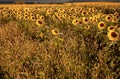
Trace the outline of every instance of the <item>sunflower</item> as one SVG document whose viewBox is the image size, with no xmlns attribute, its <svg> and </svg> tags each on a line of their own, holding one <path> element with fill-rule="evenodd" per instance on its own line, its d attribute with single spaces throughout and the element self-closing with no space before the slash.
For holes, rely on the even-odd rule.
<svg viewBox="0 0 120 79">
<path fill-rule="evenodd" d="M 82 11 L 82 16 L 86 15 L 87 14 L 86 11 Z"/>
<path fill-rule="evenodd" d="M 54 35 L 58 35 L 59 33 L 59 29 L 55 28 L 51 30 L 52 34 Z"/>
<path fill-rule="evenodd" d="M 38 14 L 36 14 L 36 18 L 39 18 L 41 16 Z"/>
<path fill-rule="evenodd" d="M 79 11 L 78 9 L 75 9 L 75 12 L 76 14 L 80 12 Z"/>
<path fill-rule="evenodd" d="M 79 23 L 79 19 L 74 19 L 72 22 L 73 25 L 78 25 Z"/>
<path fill-rule="evenodd" d="M 85 29 L 89 30 L 90 28 L 90 26 L 89 25 L 85 25 Z"/>
<path fill-rule="evenodd" d="M 49 10 L 46 10 L 46 16 L 48 16 L 52 13 L 51 10 L 47 9 Z"/>
<path fill-rule="evenodd" d="M 109 40 L 114 41 L 118 41 L 119 39 L 119 33 L 115 31 L 109 31 L 107 37 L 108 35 Z"/>
<path fill-rule="evenodd" d="M 84 17 L 82 18 L 83 22 L 83 23 L 87 24 L 89 20 L 88 18 Z"/>
<path fill-rule="evenodd" d="M 38 26 L 43 26 L 45 24 L 43 20 L 39 19 L 38 20 L 37 18 L 36 23 Z"/>
<path fill-rule="evenodd" d="M 116 28 L 119 29 L 120 29 L 120 25 L 116 25 Z"/>
<path fill-rule="evenodd" d="M 120 33 L 120 25 L 117 25 L 115 26 L 117 31 Z"/>
<path fill-rule="evenodd" d="M 94 17 L 92 17 L 91 20 L 91 22 L 95 23 L 98 22 L 98 19 Z"/>
<path fill-rule="evenodd" d="M 83 22 L 80 18 L 79 23 L 80 25 L 84 23 Z"/>
<path fill-rule="evenodd" d="M 55 15 L 53 15 L 52 18 L 53 22 L 54 21 L 57 19 Z"/>
<path fill-rule="evenodd" d="M 102 21 L 98 23 L 98 28 L 100 29 L 104 29 L 106 27 L 106 23 Z"/>
<path fill-rule="evenodd" d="M 45 18 L 42 14 L 39 18 L 39 19 L 44 20 Z"/>
<path fill-rule="evenodd" d="M 116 23 L 120 20 L 116 17 L 113 17 L 112 20 L 112 22 Z"/>
<path fill-rule="evenodd" d="M 30 16 L 30 20 L 33 21 L 37 20 L 36 19 L 35 16 Z"/>
<path fill-rule="evenodd" d="M 118 12 L 114 12 L 114 16 L 119 16 L 119 13 Z"/>
<path fill-rule="evenodd" d="M 102 17 L 103 13 L 99 12 L 98 14 L 97 12 L 97 15 L 99 18 Z"/>
<path fill-rule="evenodd" d="M 26 20 L 28 20 L 30 17 L 26 15 L 24 15 L 23 19 Z"/>
<path fill-rule="evenodd" d="M 61 15 L 57 17 L 59 20 L 63 20 L 63 17 Z"/>
<path fill-rule="evenodd" d="M 62 17 L 65 18 L 67 17 L 67 14 L 63 14 Z"/>
<path fill-rule="evenodd" d="M 73 14 L 72 17 L 75 18 L 76 18 L 76 14 Z"/>
<path fill-rule="evenodd" d="M 115 27 L 114 26 L 110 26 L 106 29 L 109 31 L 114 31 L 115 29 Z"/>
<path fill-rule="evenodd" d="M 113 16 L 107 15 L 105 18 L 106 21 L 111 21 L 112 17 Z"/>
<path fill-rule="evenodd" d="M 74 18 L 72 16 L 68 16 L 67 18 L 68 20 L 72 20 Z"/>
</svg>

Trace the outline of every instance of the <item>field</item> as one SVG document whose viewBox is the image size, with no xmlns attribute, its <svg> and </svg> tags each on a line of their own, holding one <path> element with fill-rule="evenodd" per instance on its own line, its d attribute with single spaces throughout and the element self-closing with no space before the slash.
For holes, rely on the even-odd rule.
<svg viewBox="0 0 120 79">
<path fill-rule="evenodd" d="M 76 3 L 54 4 L 0 4 L 0 79 L 120 79 L 120 3 L 95 2 L 90 3 Z"/>
</svg>

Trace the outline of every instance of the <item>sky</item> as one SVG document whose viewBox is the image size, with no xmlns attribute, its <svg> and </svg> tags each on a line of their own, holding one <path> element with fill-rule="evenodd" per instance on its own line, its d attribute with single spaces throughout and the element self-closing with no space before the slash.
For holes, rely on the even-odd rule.
<svg viewBox="0 0 120 79">
<path fill-rule="evenodd" d="M 26 2 L 34 2 L 34 1 L 42 3 L 48 3 L 53 2 L 62 3 L 70 1 L 120 1 L 120 0 L 23 0 Z M 16 0 L 0 0 L 0 2 L 4 2 L 13 1 L 14 2 Z"/>
</svg>

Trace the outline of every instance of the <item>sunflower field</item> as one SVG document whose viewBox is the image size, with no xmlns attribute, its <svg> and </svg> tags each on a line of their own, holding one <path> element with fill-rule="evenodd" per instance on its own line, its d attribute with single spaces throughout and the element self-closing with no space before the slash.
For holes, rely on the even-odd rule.
<svg viewBox="0 0 120 79">
<path fill-rule="evenodd" d="M 60 6 L 43 6 L 21 7 L 23 6 L 18 7 L 14 6 L 15 7 L 8 7 L 0 6 L 0 79 L 120 79 L 120 5 L 116 6 L 96 6 L 88 5 L 90 6 L 84 5 L 65 5 Z"/>
</svg>

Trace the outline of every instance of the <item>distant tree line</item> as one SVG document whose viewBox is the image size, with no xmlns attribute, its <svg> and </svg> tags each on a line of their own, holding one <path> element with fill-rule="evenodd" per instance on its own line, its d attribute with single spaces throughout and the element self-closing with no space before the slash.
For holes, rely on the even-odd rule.
<svg viewBox="0 0 120 79">
<path fill-rule="evenodd" d="M 76 2 L 92 2 L 93 1 L 102 2 L 106 1 L 107 2 L 119 2 L 119 0 L 70 0 L 65 2 L 69 2 L 71 3 Z M 41 3 L 36 0 L 33 1 L 35 2 L 25 2 L 25 0 L 15 0 L 14 3 L 17 4 L 21 4 L 30 3 L 34 4 L 38 4 Z M 51 2 L 48 4 L 53 4 L 56 2 Z M 57 4 L 64 4 L 61 2 L 62 3 L 58 2 L 60 3 L 56 3 Z"/>
<path fill-rule="evenodd" d="M 24 4 L 26 2 L 23 0 L 15 0 L 15 2 L 13 3 L 18 4 Z"/>
</svg>

